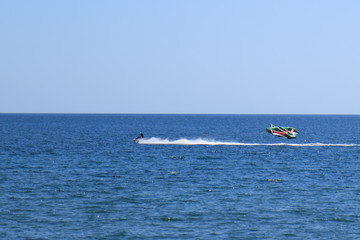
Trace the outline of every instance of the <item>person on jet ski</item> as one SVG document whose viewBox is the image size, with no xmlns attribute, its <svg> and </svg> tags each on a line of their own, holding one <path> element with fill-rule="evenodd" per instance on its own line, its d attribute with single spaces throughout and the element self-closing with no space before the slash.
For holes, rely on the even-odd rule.
<svg viewBox="0 0 360 240">
<path fill-rule="evenodd" d="M 140 132 L 140 137 L 143 138 L 144 138 L 144 136 L 142 132 Z"/>
</svg>

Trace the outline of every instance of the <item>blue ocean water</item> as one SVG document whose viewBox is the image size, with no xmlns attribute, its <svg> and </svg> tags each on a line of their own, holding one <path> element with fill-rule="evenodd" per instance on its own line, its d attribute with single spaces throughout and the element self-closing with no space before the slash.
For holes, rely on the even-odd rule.
<svg viewBox="0 0 360 240">
<path fill-rule="evenodd" d="M 318 115 L 124 115 L 16 114 L 0 114 L 0 239 L 360 239 L 360 116 Z M 300 133 L 296 139 L 279 138 L 271 135 L 264 130 L 270 124 L 295 127 Z M 141 144 L 135 144 L 133 140 L 142 130 L 147 140 Z"/>
</svg>

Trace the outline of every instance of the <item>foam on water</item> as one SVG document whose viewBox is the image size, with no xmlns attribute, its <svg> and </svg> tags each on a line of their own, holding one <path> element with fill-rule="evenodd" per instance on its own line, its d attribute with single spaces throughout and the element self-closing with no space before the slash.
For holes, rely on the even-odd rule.
<svg viewBox="0 0 360 240">
<path fill-rule="evenodd" d="M 211 140 L 204 139 L 200 138 L 196 139 L 189 139 L 183 138 L 176 140 L 170 140 L 153 137 L 149 139 L 140 139 L 138 144 L 142 144 L 165 145 L 216 145 L 239 146 L 283 146 L 306 147 L 359 147 L 359 144 L 349 144 L 329 143 L 273 143 L 250 143 L 230 142 L 226 142 Z"/>
</svg>

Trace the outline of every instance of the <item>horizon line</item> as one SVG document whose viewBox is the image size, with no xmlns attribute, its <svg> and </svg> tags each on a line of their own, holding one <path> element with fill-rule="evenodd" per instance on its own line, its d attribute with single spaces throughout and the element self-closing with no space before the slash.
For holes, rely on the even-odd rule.
<svg viewBox="0 0 360 240">
<path fill-rule="evenodd" d="M 86 112 L 82 113 L 80 112 L 76 113 L 70 112 L 53 112 L 55 113 L 47 112 L 0 112 L 0 114 L 8 115 L 13 114 L 21 114 L 25 115 L 29 114 L 35 114 L 42 115 L 40 114 L 49 115 L 72 115 L 70 114 L 77 115 L 360 115 L 360 114 L 352 113 L 105 113 L 107 112 L 102 113 Z"/>
</svg>

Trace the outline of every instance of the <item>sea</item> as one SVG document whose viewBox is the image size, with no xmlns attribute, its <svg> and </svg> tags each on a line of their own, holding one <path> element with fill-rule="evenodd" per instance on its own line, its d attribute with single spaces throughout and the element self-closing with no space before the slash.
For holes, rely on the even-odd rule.
<svg viewBox="0 0 360 240">
<path fill-rule="evenodd" d="M 147 114 L 0 114 L 0 239 L 360 239 L 360 115 L 247 115 Z M 270 125 L 295 127 L 299 133 L 296 139 L 279 138 L 264 131 Z M 146 136 L 138 144 L 133 141 L 141 132 Z"/>
</svg>

